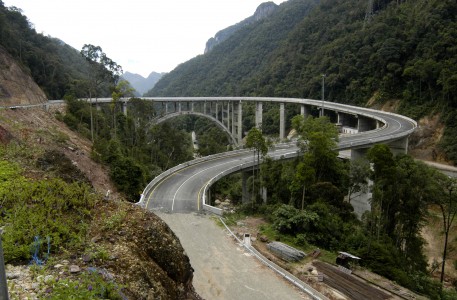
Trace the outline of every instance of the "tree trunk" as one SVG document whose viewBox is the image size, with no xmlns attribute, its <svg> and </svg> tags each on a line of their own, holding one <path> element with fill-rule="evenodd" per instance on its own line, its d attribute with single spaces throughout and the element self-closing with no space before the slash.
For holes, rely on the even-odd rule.
<svg viewBox="0 0 457 300">
<path fill-rule="evenodd" d="M 440 281 L 442 284 L 444 280 L 445 264 L 446 256 L 448 240 L 449 230 L 446 230 L 445 233 L 445 240 L 443 254 L 442 263 L 441 274 Z"/>
</svg>

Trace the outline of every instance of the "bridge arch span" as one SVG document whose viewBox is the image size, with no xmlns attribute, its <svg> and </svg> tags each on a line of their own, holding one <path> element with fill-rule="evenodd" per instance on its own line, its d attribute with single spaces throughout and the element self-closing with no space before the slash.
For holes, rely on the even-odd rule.
<svg viewBox="0 0 457 300">
<path fill-rule="evenodd" d="M 231 131 L 221 122 L 212 116 L 207 114 L 202 113 L 193 111 L 181 111 L 179 112 L 169 113 L 159 118 L 154 120 L 154 124 L 159 124 L 164 122 L 172 118 L 185 115 L 193 115 L 201 117 L 203 117 L 212 121 L 221 129 L 226 133 L 228 134 L 233 145 L 237 146 L 239 145 L 236 139 L 233 135 Z"/>
</svg>

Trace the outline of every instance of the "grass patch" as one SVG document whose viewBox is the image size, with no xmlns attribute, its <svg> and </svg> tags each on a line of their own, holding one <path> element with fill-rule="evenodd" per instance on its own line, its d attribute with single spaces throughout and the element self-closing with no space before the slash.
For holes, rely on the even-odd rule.
<svg viewBox="0 0 457 300">
<path fill-rule="evenodd" d="M 114 281 L 105 279 L 103 275 L 96 270 L 85 272 L 76 279 L 66 279 L 50 282 L 45 293 L 48 295 L 41 295 L 46 299 L 54 300 L 67 299 L 79 299 L 83 300 L 88 299 L 111 299 L 115 300 L 119 299 L 123 299 L 122 294 L 122 286 L 117 285 Z"/>
<path fill-rule="evenodd" d="M 0 175 L 4 171 L 11 176 L 7 179 L 0 180 L 0 201 L 1 209 L 0 226 L 4 226 L 3 243 L 6 262 L 25 261 L 32 259 L 32 255 L 40 259 L 45 259 L 49 253 L 56 253 L 66 249 L 79 249 L 85 242 L 88 225 L 90 221 L 90 208 L 94 206 L 99 197 L 94 193 L 88 185 L 76 183 L 67 183 L 60 179 L 32 180 L 20 176 L 20 169 L 14 164 L 3 162 L 0 165 Z"/>
</svg>

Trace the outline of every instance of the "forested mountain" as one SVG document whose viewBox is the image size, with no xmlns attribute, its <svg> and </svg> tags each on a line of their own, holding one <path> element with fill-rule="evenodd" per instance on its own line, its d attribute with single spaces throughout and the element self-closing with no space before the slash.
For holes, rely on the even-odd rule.
<svg viewBox="0 0 457 300">
<path fill-rule="evenodd" d="M 136 91 L 135 96 L 141 96 L 148 91 L 154 87 L 155 85 L 160 79 L 164 74 L 164 73 L 151 72 L 147 78 L 145 78 L 141 75 L 128 72 L 125 72 L 121 77 L 129 82 L 131 85 L 135 90 Z"/>
<path fill-rule="evenodd" d="M 276 11 L 268 18 L 239 30 L 208 53 L 197 57 L 181 65 L 161 79 L 147 95 L 156 96 L 267 96 L 320 98 L 322 73 L 326 75 L 325 88 L 325 98 L 331 101 L 364 105 L 371 99 L 381 103 L 388 100 L 400 100 L 399 112 L 417 119 L 427 114 L 441 113 L 441 120 L 447 125 L 440 147 L 450 159 L 457 161 L 456 119 L 457 93 L 457 2 L 450 0 L 421 0 L 413 1 L 373 0 L 290 0 L 281 4 Z"/>
<path fill-rule="evenodd" d="M 87 83 L 89 68 L 89 64 L 79 51 L 66 44 L 61 40 L 40 34 L 36 32 L 33 26 L 19 8 L 12 7 L 8 8 L 0 0 L 0 47 L 2 47 L 10 54 L 44 91 L 48 99 L 63 99 L 65 94 L 73 94 L 79 97 L 87 97 Z M 105 95 L 108 93 L 106 88 L 101 93 Z"/>
<path fill-rule="evenodd" d="M 217 32 L 215 36 L 211 38 L 207 41 L 204 53 L 211 51 L 215 46 L 229 38 L 234 33 L 240 29 L 244 27 L 252 24 L 262 19 L 269 17 L 275 11 L 278 6 L 273 2 L 265 2 L 260 5 L 256 10 L 256 11 L 253 15 L 238 23 Z"/>
</svg>

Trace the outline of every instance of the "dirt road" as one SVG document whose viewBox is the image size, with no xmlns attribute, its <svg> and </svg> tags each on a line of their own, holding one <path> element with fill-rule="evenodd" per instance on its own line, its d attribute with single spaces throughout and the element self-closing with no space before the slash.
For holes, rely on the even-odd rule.
<svg viewBox="0 0 457 300">
<path fill-rule="evenodd" d="M 255 300 L 282 299 L 286 300 L 309 299 L 309 297 L 290 284 L 285 281 L 244 251 L 243 247 L 237 245 L 224 229 L 216 225 L 215 221 L 204 215 L 190 214 L 171 214 L 154 212 L 166 222 L 179 238 L 190 259 L 192 266 L 195 270 L 193 283 L 197 292 L 205 299 L 244 299 Z"/>
</svg>

